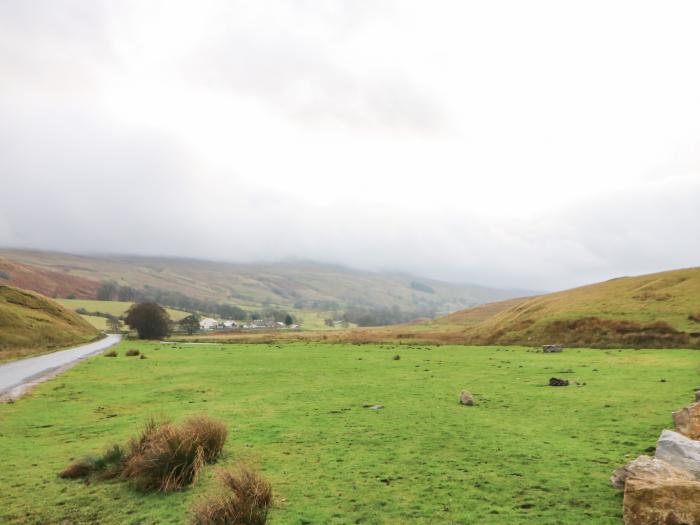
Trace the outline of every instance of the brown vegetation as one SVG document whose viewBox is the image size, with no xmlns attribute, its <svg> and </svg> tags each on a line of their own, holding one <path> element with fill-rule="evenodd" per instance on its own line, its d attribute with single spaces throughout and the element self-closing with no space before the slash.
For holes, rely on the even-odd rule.
<svg viewBox="0 0 700 525">
<path fill-rule="evenodd" d="M 193 525 L 264 525 L 267 521 L 267 516 L 272 504 L 272 487 L 268 480 L 263 477 L 261 473 L 246 465 L 240 465 L 236 472 L 224 471 L 219 472 L 219 479 L 222 489 L 219 493 L 195 504 L 191 512 L 191 521 Z"/>
<path fill-rule="evenodd" d="M 140 351 L 137 349 L 135 349 L 131 348 L 133 349 L 128 349 L 125 354 L 127 356 L 138 356 L 140 355 Z"/>
<path fill-rule="evenodd" d="M 63 478 L 79 478 L 95 475 L 101 479 L 119 477 L 130 479 L 137 489 L 167 492 L 178 490 L 197 481 L 205 463 L 214 463 L 221 454 L 227 435 L 227 430 L 224 424 L 207 416 L 191 416 L 180 425 L 150 420 L 140 435 L 131 441 L 126 450 L 115 445 L 98 459 L 88 458 L 76 461 L 59 474 Z"/>
<path fill-rule="evenodd" d="M 658 347 L 663 348 L 689 345 L 689 338 L 687 333 L 675 329 L 663 320 L 647 324 L 630 321 L 602 319 L 595 317 L 585 317 L 579 319 L 554 321 L 545 328 L 545 332 L 550 339 L 573 346 L 605 346 L 613 342 L 618 345 L 634 347 Z"/>
<path fill-rule="evenodd" d="M 87 477 L 95 471 L 95 461 L 89 458 L 78 460 L 72 463 L 62 471 L 59 473 L 59 477 L 66 479 L 75 479 Z"/>
<path fill-rule="evenodd" d="M 129 453 L 121 475 L 132 480 L 137 488 L 143 490 L 157 490 L 163 492 L 178 490 L 197 481 L 205 463 L 215 462 L 221 453 L 227 434 L 225 425 L 206 416 L 196 416 L 190 418 L 180 425 L 150 421 L 138 439 L 132 440 Z"/>
<path fill-rule="evenodd" d="M 37 292 L 48 297 L 58 297 L 62 298 L 73 297 L 81 299 L 95 299 L 99 282 L 86 278 L 45 269 L 0 258 L 0 271 L 4 277 L 1 283 Z"/>
<path fill-rule="evenodd" d="M 4 285 L 0 281 L 0 360 L 16 357 L 88 342 L 100 336 L 98 331 L 80 316 L 48 298 L 34 292 Z"/>
</svg>

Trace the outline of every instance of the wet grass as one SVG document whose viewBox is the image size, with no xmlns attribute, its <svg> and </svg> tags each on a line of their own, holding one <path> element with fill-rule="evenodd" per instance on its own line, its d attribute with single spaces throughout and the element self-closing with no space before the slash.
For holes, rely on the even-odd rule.
<svg viewBox="0 0 700 525">
<path fill-rule="evenodd" d="M 381 523 L 548 524 L 621 524 L 621 496 L 609 487 L 608 478 L 614 469 L 653 446 L 662 428 L 671 426 L 670 412 L 693 400 L 693 389 L 700 384 L 697 350 L 566 350 L 561 354 L 543 354 L 524 348 L 394 345 L 330 345 L 295 343 L 280 345 L 164 345 L 124 342 L 118 352 L 134 347 L 149 355 L 147 360 L 91 358 L 14 403 L 0 406 L 1 494 L 0 523 L 186 523 L 189 508 L 217 485 L 215 467 L 206 468 L 193 488 L 170 494 L 140 493 L 121 481 L 86 483 L 58 478 L 58 473 L 74 460 L 103 452 L 110 443 L 123 443 L 152 416 L 184 420 L 188 415 L 205 413 L 225 422 L 230 434 L 219 465 L 230 468 L 242 461 L 256 465 L 273 486 L 275 497 L 269 524 Z M 461 389 L 472 391 L 478 404 L 469 408 L 458 404 Z M 551 376 L 587 385 L 552 388 L 546 386 Z M 377 411 L 363 405 L 383 404 Z"/>
</svg>

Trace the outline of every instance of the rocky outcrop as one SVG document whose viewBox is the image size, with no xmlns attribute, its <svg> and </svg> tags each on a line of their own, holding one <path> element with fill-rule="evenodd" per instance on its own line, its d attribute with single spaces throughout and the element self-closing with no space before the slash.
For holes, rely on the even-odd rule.
<svg viewBox="0 0 700 525">
<path fill-rule="evenodd" d="M 700 479 L 700 442 L 690 439 L 683 435 L 669 430 L 664 430 L 657 442 L 655 457 L 664 461 L 678 468 L 684 469 L 692 474 L 696 479 Z"/>
<path fill-rule="evenodd" d="M 676 477 L 666 477 L 643 476 L 628 478 L 625 484 L 625 490 L 623 502 L 624 525 L 700 525 L 700 482 Z"/>
<path fill-rule="evenodd" d="M 642 455 L 626 465 L 616 470 L 610 479 L 612 486 L 620 490 L 624 489 L 626 480 L 630 478 L 649 477 L 661 479 L 675 479 L 692 481 L 696 478 L 687 471 L 678 468 L 660 459 L 644 455 Z"/>
<path fill-rule="evenodd" d="M 641 456 L 613 473 L 611 483 L 615 488 L 624 489 L 623 510 L 625 525 L 700 525 L 700 441 L 696 440 L 700 435 L 700 401 L 673 413 L 673 419 L 678 432 L 663 430 L 655 448 L 655 457 Z"/>
<path fill-rule="evenodd" d="M 700 403 L 696 402 L 677 411 L 672 414 L 676 431 L 694 440 L 700 439 Z"/>
</svg>

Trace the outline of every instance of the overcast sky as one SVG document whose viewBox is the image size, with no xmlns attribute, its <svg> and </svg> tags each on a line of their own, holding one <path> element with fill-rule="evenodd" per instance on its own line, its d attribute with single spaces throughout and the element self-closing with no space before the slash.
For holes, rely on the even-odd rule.
<svg viewBox="0 0 700 525">
<path fill-rule="evenodd" d="M 369 269 L 398 270 L 449 280 L 534 289 L 557 289 L 613 277 L 700 264 L 700 6 L 697 2 L 379 1 L 58 1 L 0 0 L 0 245 L 88 252 L 173 255 L 236 261 L 306 258 Z"/>
</svg>

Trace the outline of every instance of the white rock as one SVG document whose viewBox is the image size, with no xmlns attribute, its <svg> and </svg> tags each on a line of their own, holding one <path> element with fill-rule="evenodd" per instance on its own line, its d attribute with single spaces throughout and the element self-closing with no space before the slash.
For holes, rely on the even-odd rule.
<svg viewBox="0 0 700 525">
<path fill-rule="evenodd" d="M 700 442 L 690 439 L 679 433 L 664 429 L 657 443 L 655 457 L 664 461 L 676 467 L 690 472 L 696 479 L 700 480 Z"/>
</svg>

